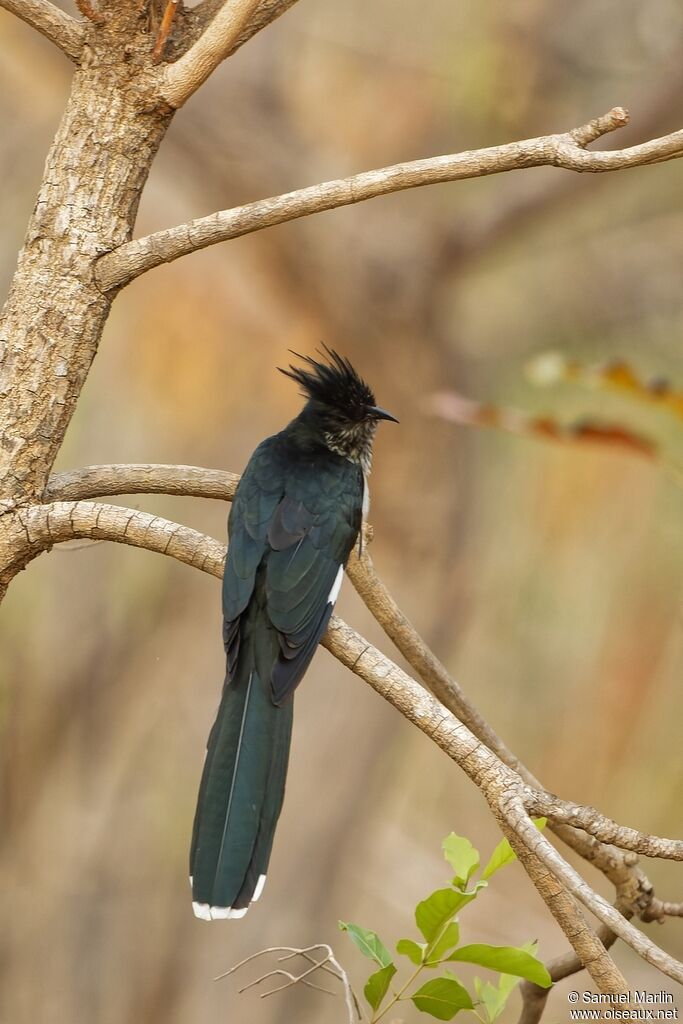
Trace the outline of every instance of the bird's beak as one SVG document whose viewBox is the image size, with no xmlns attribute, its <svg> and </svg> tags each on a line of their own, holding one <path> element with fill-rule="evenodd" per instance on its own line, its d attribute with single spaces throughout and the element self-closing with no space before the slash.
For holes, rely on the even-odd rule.
<svg viewBox="0 0 683 1024">
<path fill-rule="evenodd" d="M 389 412 L 379 407 L 369 407 L 369 412 L 373 418 L 391 421 L 399 424 L 399 420 Z"/>
</svg>

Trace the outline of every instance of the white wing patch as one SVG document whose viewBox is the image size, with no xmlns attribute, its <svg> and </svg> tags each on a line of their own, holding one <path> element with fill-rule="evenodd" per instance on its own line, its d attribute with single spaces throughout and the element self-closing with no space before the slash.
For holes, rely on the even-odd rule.
<svg viewBox="0 0 683 1024">
<path fill-rule="evenodd" d="M 341 587 L 343 579 L 344 570 L 342 565 L 340 565 L 330 592 L 328 596 L 328 603 L 334 605 L 338 597 Z"/>
<path fill-rule="evenodd" d="M 363 488 L 362 511 L 362 521 L 365 522 L 369 513 L 370 505 L 370 496 L 368 476 L 364 472 L 363 477 Z"/>
<path fill-rule="evenodd" d="M 260 897 L 263 891 L 264 886 L 266 881 L 266 875 L 262 873 L 259 877 L 254 893 L 252 897 L 251 902 L 256 902 Z"/>
</svg>

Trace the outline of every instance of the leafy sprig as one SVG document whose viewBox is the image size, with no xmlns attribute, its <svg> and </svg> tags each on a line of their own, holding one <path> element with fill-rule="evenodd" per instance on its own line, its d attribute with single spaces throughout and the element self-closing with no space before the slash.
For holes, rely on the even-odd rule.
<svg viewBox="0 0 683 1024">
<path fill-rule="evenodd" d="M 454 874 L 449 886 L 435 890 L 415 907 L 415 922 L 423 942 L 412 938 L 401 938 L 396 945 L 397 954 L 411 963 L 414 968 L 400 984 L 391 988 L 399 970 L 390 951 L 375 932 L 351 923 L 339 922 L 363 955 L 373 961 L 377 968 L 368 978 L 364 988 L 364 995 L 372 1011 L 371 1024 L 377 1024 L 397 1002 L 410 1000 L 417 1009 L 439 1020 L 450 1021 L 461 1011 L 471 1012 L 483 1024 L 493 1024 L 503 1011 L 510 995 L 521 978 L 548 988 L 553 982 L 544 965 L 536 956 L 537 943 L 529 942 L 520 946 L 495 946 L 482 943 L 460 944 L 459 913 L 488 887 L 488 881 L 498 870 L 517 859 L 506 838 L 501 841 L 490 856 L 477 881 L 472 881 L 480 866 L 480 853 L 467 838 L 451 833 L 442 843 L 444 855 Z M 475 964 L 498 975 L 494 982 L 474 978 L 474 993 L 470 992 L 447 965 L 456 963 Z M 417 986 L 423 972 L 439 969 L 444 973 Z M 545 818 L 534 822 L 540 829 L 545 826 Z"/>
</svg>

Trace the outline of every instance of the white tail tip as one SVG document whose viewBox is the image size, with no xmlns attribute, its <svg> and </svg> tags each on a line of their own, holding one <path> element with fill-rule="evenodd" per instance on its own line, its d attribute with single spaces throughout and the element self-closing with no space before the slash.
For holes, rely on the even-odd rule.
<svg viewBox="0 0 683 1024">
<path fill-rule="evenodd" d="M 208 921 L 226 919 L 236 919 L 241 918 L 247 913 L 248 907 L 238 909 L 234 909 L 230 907 L 220 907 L 214 906 L 204 903 L 193 902 L 193 912 L 197 918 Z"/>
<path fill-rule="evenodd" d="M 266 881 L 266 875 L 262 873 L 259 877 L 254 893 L 252 897 L 251 902 L 256 902 L 260 897 L 263 891 L 264 886 Z"/>
</svg>

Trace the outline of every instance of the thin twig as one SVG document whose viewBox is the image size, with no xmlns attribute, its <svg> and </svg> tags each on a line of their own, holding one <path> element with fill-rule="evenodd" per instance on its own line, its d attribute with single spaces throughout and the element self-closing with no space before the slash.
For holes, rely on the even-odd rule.
<svg viewBox="0 0 683 1024">
<path fill-rule="evenodd" d="M 279 963 L 300 956 L 310 964 L 299 976 L 280 968 L 268 972 L 238 990 L 240 994 L 270 978 L 280 976 L 288 979 L 286 983 L 261 994 L 261 999 L 299 983 L 331 995 L 336 994 L 310 981 L 310 975 L 319 970 L 323 970 L 342 982 L 349 1024 L 354 1024 L 356 1012 L 360 1020 L 357 1004 L 346 973 L 335 957 L 331 947 L 326 944 L 316 944 L 311 946 L 302 948 L 290 947 L 271 947 L 260 951 L 247 957 L 219 976 L 214 980 L 220 980 L 234 973 L 247 964 L 268 954 L 281 953 L 286 955 L 277 958 Z M 319 951 L 325 954 L 319 961 L 311 954 Z M 328 965 L 336 969 L 332 971 Z"/>
<path fill-rule="evenodd" d="M 683 130 L 655 140 L 621 150 L 591 151 L 583 148 L 590 142 L 627 124 L 629 114 L 618 106 L 606 114 L 572 131 L 462 153 L 419 160 L 365 172 L 346 178 L 326 182 L 217 213 L 126 243 L 101 257 L 97 263 L 96 275 L 100 288 L 106 292 L 119 288 L 150 269 L 211 245 L 316 213 L 353 204 L 390 193 L 437 183 L 462 180 L 536 166 L 554 166 L 576 171 L 603 172 L 645 165 L 660 160 L 674 159 L 683 155 Z"/>
<path fill-rule="evenodd" d="M 163 56 L 165 48 L 176 16 L 180 0 L 168 0 L 159 28 L 152 56 L 153 63 L 159 63 Z"/>
<path fill-rule="evenodd" d="M 631 851 L 647 857 L 679 861 L 683 861 L 683 840 L 663 838 L 647 834 L 635 829 L 623 826 L 603 815 L 594 808 L 564 800 L 550 793 L 533 790 L 525 802 L 528 811 L 536 816 L 545 816 L 552 822 L 566 824 L 582 829 L 603 843 L 613 844 L 623 850 Z"/>
<path fill-rule="evenodd" d="M 81 56 L 85 37 L 83 27 L 74 19 L 48 0 L 0 0 L 0 7 L 12 13 L 33 27 L 57 46 L 73 61 L 78 63 Z"/>
<path fill-rule="evenodd" d="M 105 19 L 101 12 L 97 10 L 90 0 L 75 0 L 76 7 L 86 18 L 96 24 L 103 24 Z"/>
<path fill-rule="evenodd" d="M 295 975 L 281 968 L 270 971 L 244 986 L 237 991 L 242 994 L 248 990 L 260 984 L 267 979 L 278 976 L 288 979 L 285 984 L 278 986 L 260 994 L 261 999 L 290 987 L 295 984 L 301 983 L 305 986 L 325 993 L 334 996 L 335 993 L 308 980 L 308 976 L 323 965 L 316 963 L 300 975 Z"/>
</svg>

